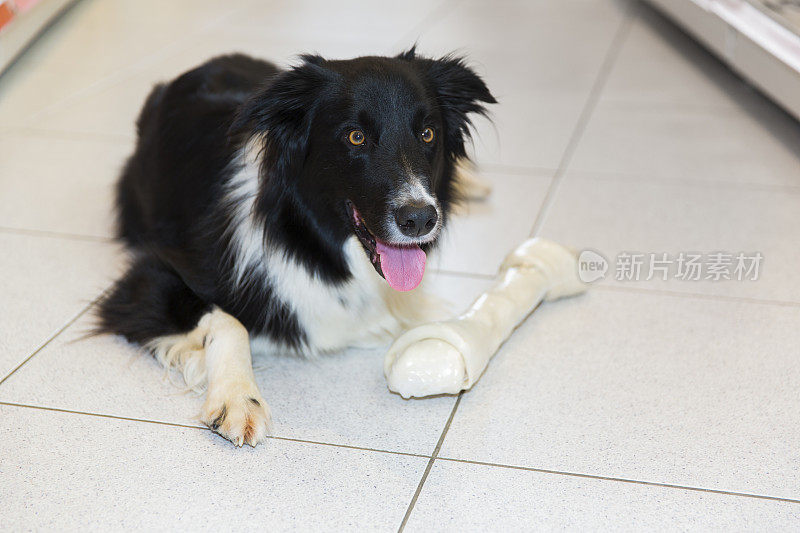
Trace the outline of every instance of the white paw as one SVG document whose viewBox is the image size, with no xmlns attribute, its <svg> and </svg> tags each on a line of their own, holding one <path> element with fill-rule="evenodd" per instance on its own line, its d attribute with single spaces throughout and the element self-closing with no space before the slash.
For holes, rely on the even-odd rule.
<svg viewBox="0 0 800 533">
<path fill-rule="evenodd" d="M 211 429 L 240 447 L 245 443 L 254 446 L 264 440 L 267 436 L 271 419 L 269 408 L 257 389 L 253 386 L 221 385 L 209 390 L 200 415 L 201 420 Z"/>
</svg>

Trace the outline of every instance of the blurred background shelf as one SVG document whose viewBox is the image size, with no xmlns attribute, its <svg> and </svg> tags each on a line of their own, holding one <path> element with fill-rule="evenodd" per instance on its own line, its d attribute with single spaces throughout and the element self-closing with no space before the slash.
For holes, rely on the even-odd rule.
<svg viewBox="0 0 800 533">
<path fill-rule="evenodd" d="M 27 46 L 76 0 L 0 0 L 0 73 L 2 73 Z"/>
<path fill-rule="evenodd" d="M 646 0 L 672 19 L 698 41 L 704 45 L 743 77 L 779 104 L 796 118 L 800 119 L 800 3 L 796 0 Z"/>
<path fill-rule="evenodd" d="M 800 0 L 749 0 L 753 5 L 763 10 L 768 15 L 795 33 L 800 35 Z"/>
</svg>

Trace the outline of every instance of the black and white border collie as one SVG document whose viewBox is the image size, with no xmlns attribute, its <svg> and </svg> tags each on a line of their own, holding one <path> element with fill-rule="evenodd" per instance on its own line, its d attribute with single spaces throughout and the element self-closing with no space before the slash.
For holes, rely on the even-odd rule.
<svg viewBox="0 0 800 533">
<path fill-rule="evenodd" d="M 133 254 L 132 265 L 99 305 L 100 331 L 118 334 L 150 350 L 166 367 L 181 370 L 188 387 L 207 391 L 200 420 L 239 446 L 261 442 L 268 432 L 269 410 L 254 380 L 250 348 L 312 355 L 387 340 L 424 314 L 427 303 L 416 290 L 425 270 L 426 255 L 434 246 L 455 200 L 458 164 L 464 160 L 470 113 L 485 113 L 484 104 L 496 102 L 484 83 L 459 57 L 421 58 L 413 49 L 396 57 L 364 57 L 348 60 L 326 60 L 318 56 L 303 56 L 300 64 L 285 71 L 268 62 L 237 54 L 217 57 L 167 83 L 156 86 L 147 99 L 138 120 L 138 143 L 120 178 L 117 191 L 118 235 Z"/>
</svg>

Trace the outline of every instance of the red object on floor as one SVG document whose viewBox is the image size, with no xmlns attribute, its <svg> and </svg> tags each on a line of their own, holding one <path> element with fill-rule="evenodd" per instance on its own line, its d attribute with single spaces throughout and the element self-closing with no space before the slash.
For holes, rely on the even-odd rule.
<svg viewBox="0 0 800 533">
<path fill-rule="evenodd" d="M 15 14 L 11 7 L 10 2 L 0 2 L 0 30 L 14 18 Z"/>
</svg>

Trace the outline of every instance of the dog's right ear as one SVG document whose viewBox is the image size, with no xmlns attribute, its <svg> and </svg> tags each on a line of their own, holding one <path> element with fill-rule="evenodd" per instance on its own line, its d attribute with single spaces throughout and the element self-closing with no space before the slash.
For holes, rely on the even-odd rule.
<svg viewBox="0 0 800 533">
<path fill-rule="evenodd" d="M 324 66 L 324 59 L 318 56 L 302 55 L 302 63 L 278 75 L 270 81 L 266 87 L 258 91 L 241 106 L 230 130 L 232 135 L 240 139 L 251 139 L 259 136 L 264 142 L 262 149 L 264 156 L 262 164 L 272 179 L 287 179 L 297 171 L 305 158 L 312 121 L 317 105 L 319 94 L 335 74 Z"/>
<path fill-rule="evenodd" d="M 466 156 L 464 142 L 470 136 L 471 114 L 487 115 L 487 110 L 484 104 L 498 103 L 480 76 L 468 66 L 464 58 L 450 54 L 435 60 L 417 55 L 415 46 L 410 49 L 397 56 L 397 59 L 407 61 L 419 69 L 426 77 L 439 103 L 444 123 L 444 143 L 447 153 L 455 160 Z"/>
</svg>

